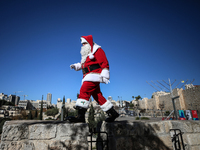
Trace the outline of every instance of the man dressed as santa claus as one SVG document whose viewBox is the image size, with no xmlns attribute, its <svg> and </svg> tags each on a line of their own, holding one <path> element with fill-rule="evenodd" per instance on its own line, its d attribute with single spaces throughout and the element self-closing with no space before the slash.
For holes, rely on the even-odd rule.
<svg viewBox="0 0 200 150">
<path fill-rule="evenodd" d="M 80 89 L 80 93 L 78 99 L 77 98 L 75 109 L 79 110 L 78 111 L 78 115 L 75 117 L 68 117 L 67 119 L 71 122 L 85 122 L 85 114 L 89 106 L 90 101 L 89 100 L 92 95 L 95 100 L 96 100 L 102 110 L 107 113 L 109 117 L 104 121 L 109 122 L 113 122 L 118 116 L 119 118 L 119 114 L 114 110 L 113 105 L 111 102 L 106 100 L 103 96 L 100 89 L 100 83 L 104 83 L 108 84 L 110 81 L 109 82 L 110 75 L 109 68 L 109 64 L 104 51 L 102 50 L 100 46 L 93 42 L 93 38 L 91 34 L 87 36 L 82 36 L 81 39 L 81 44 L 83 45 L 80 52 L 81 54 L 81 62 L 70 65 L 70 68 L 75 70 L 77 71 L 82 70 L 83 74 L 82 85 Z"/>
</svg>

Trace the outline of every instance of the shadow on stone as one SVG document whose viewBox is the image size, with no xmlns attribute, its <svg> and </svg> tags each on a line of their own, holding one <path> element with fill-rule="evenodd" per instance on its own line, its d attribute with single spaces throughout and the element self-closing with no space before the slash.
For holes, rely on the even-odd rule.
<svg viewBox="0 0 200 150">
<path fill-rule="evenodd" d="M 170 148 L 166 145 L 163 142 L 157 135 L 153 127 L 149 124 L 148 124 L 141 122 L 132 122 L 132 123 L 125 121 L 117 121 L 113 123 L 106 123 L 102 124 L 102 129 L 103 131 L 107 131 L 109 135 L 109 150 L 170 150 Z M 104 150 L 105 150 L 108 148 L 104 147 Z"/>
</svg>

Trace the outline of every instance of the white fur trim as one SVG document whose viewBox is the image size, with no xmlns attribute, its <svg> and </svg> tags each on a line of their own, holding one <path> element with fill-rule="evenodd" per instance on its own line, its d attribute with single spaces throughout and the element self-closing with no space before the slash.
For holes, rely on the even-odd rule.
<svg viewBox="0 0 200 150">
<path fill-rule="evenodd" d="M 82 84 L 84 81 L 99 82 L 102 82 L 100 74 L 96 73 L 91 73 L 87 74 L 82 80 Z"/>
<path fill-rule="evenodd" d="M 93 54 L 89 54 L 89 57 L 91 60 L 94 59 L 94 55 Z"/>
<path fill-rule="evenodd" d="M 77 63 L 73 64 L 75 65 L 75 70 L 77 71 L 81 70 L 81 63 Z"/>
<path fill-rule="evenodd" d="M 104 68 L 101 73 L 100 75 L 103 77 L 104 77 L 109 80 L 110 78 L 110 73 L 108 69 L 106 68 Z"/>
<path fill-rule="evenodd" d="M 105 112 L 109 110 L 109 109 L 113 107 L 113 105 L 110 101 L 106 100 L 108 101 L 101 106 L 99 107 Z"/>
<path fill-rule="evenodd" d="M 88 43 L 86 39 L 82 37 L 80 38 L 81 40 L 81 44 L 86 43 Z"/>
<path fill-rule="evenodd" d="M 101 46 L 100 46 L 95 43 L 94 42 L 92 54 L 93 54 L 98 50 L 96 49 L 101 48 Z"/>
<path fill-rule="evenodd" d="M 77 99 L 76 104 L 76 106 L 81 106 L 79 107 L 86 108 L 86 110 L 89 106 L 90 102 L 84 99 Z"/>
</svg>

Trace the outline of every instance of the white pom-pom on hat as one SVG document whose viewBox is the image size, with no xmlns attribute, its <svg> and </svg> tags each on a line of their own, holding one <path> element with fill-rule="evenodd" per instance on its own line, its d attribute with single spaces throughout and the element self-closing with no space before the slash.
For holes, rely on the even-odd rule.
<svg viewBox="0 0 200 150">
<path fill-rule="evenodd" d="M 94 55 L 93 54 L 89 54 L 89 57 L 91 60 L 94 59 Z"/>
</svg>

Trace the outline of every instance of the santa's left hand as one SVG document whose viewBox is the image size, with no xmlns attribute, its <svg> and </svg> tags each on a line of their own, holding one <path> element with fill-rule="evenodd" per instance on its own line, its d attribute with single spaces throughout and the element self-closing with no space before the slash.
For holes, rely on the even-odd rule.
<svg viewBox="0 0 200 150">
<path fill-rule="evenodd" d="M 71 69 L 75 69 L 75 65 L 73 64 L 71 65 L 70 66 Z"/>
</svg>

